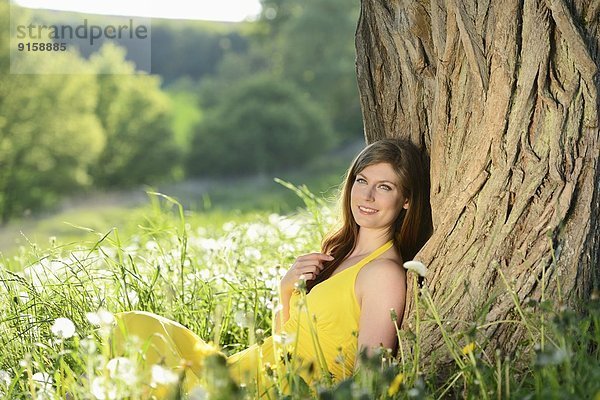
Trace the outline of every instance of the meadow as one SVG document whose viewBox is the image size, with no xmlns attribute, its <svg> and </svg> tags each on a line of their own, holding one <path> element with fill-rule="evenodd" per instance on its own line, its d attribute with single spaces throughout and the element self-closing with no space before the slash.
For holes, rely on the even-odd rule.
<svg viewBox="0 0 600 400">
<path fill-rule="evenodd" d="M 79 227 L 86 234 L 76 239 L 49 238 L 43 246 L 30 243 L 0 260 L 0 397 L 10 399 L 146 399 L 151 388 L 157 398 L 222 399 L 252 399 L 258 396 L 254 388 L 235 386 L 219 358 L 208 357 L 201 386 L 186 394 L 180 377 L 156 364 L 149 373 L 138 368 L 139 344 L 122 357 L 111 357 L 109 346 L 110 326 L 115 312 L 134 309 L 150 311 L 177 320 L 229 355 L 271 334 L 272 312 L 278 306 L 277 287 L 280 278 L 297 255 L 317 250 L 324 234 L 335 225 L 335 205 L 322 195 L 315 195 L 306 187 L 280 182 L 282 187 L 303 204 L 292 211 L 226 211 L 218 208 L 188 211 L 173 197 L 150 191 L 150 203 L 131 212 L 124 227 L 101 230 Z M 335 386 L 325 379 L 312 389 L 284 371 L 273 376 L 274 398 L 367 399 L 442 399 L 447 398 L 496 399 L 600 399 L 600 302 L 597 292 L 576 311 L 549 300 L 540 304 L 515 304 L 519 321 L 529 332 L 510 352 L 484 350 L 486 338 L 480 336 L 478 323 L 465 320 L 465 332 L 445 332 L 445 349 L 452 362 L 444 364 L 444 371 L 423 362 L 419 347 L 419 324 L 432 323 L 444 327 L 425 285 L 419 292 L 420 313 L 414 331 L 397 331 L 401 345 L 397 357 L 386 352 L 369 359 L 365 357 L 359 372 Z M 290 384 L 291 394 L 282 390 Z M 514 288 L 507 287 L 507 296 Z"/>
</svg>

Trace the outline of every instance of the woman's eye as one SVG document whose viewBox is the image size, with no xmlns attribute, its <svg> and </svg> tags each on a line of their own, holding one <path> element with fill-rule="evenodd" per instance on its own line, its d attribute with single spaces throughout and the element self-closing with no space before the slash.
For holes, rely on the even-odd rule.
<svg viewBox="0 0 600 400">
<path fill-rule="evenodd" d="M 380 185 L 380 189 L 381 188 L 386 191 L 389 191 L 393 189 L 390 186 L 386 185 Z"/>
<path fill-rule="evenodd" d="M 366 180 L 363 178 L 357 178 L 356 181 L 358 183 L 366 183 Z"/>
</svg>

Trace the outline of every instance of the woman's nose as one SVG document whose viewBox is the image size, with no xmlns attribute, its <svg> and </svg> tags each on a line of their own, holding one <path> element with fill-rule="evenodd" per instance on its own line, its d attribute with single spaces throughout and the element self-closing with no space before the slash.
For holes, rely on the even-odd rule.
<svg viewBox="0 0 600 400">
<path fill-rule="evenodd" d="M 370 186 L 369 186 L 365 188 L 364 193 L 365 200 L 369 201 L 373 201 L 374 199 L 374 188 Z"/>
</svg>

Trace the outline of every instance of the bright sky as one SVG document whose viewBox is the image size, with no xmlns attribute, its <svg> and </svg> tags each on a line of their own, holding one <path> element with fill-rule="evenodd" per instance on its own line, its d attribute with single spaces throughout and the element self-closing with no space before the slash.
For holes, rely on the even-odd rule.
<svg viewBox="0 0 600 400">
<path fill-rule="evenodd" d="M 239 21 L 256 16 L 260 11 L 260 0 L 137 0 L 15 0 L 17 4 L 25 7 L 84 12 L 84 13 L 118 15 L 181 19 L 191 19 L 221 21 Z"/>
</svg>

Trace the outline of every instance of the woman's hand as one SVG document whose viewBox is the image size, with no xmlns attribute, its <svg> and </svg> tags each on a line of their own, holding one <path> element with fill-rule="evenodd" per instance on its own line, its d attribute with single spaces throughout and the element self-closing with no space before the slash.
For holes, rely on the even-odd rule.
<svg viewBox="0 0 600 400">
<path fill-rule="evenodd" d="M 280 283 L 280 289 L 282 294 L 291 293 L 299 280 L 314 280 L 324 267 L 324 262 L 331 261 L 334 259 L 332 256 L 321 253 L 311 253 L 298 257 L 294 263 L 281 280 Z"/>
<path fill-rule="evenodd" d="M 278 333 L 283 325 L 289 318 L 289 305 L 291 296 L 296 284 L 300 279 L 313 280 L 320 273 L 324 266 L 324 262 L 333 260 L 334 258 L 326 254 L 320 253 L 312 253 L 298 257 L 294 263 L 286 273 L 280 282 L 280 291 L 281 309 L 275 314 L 275 333 Z"/>
</svg>

